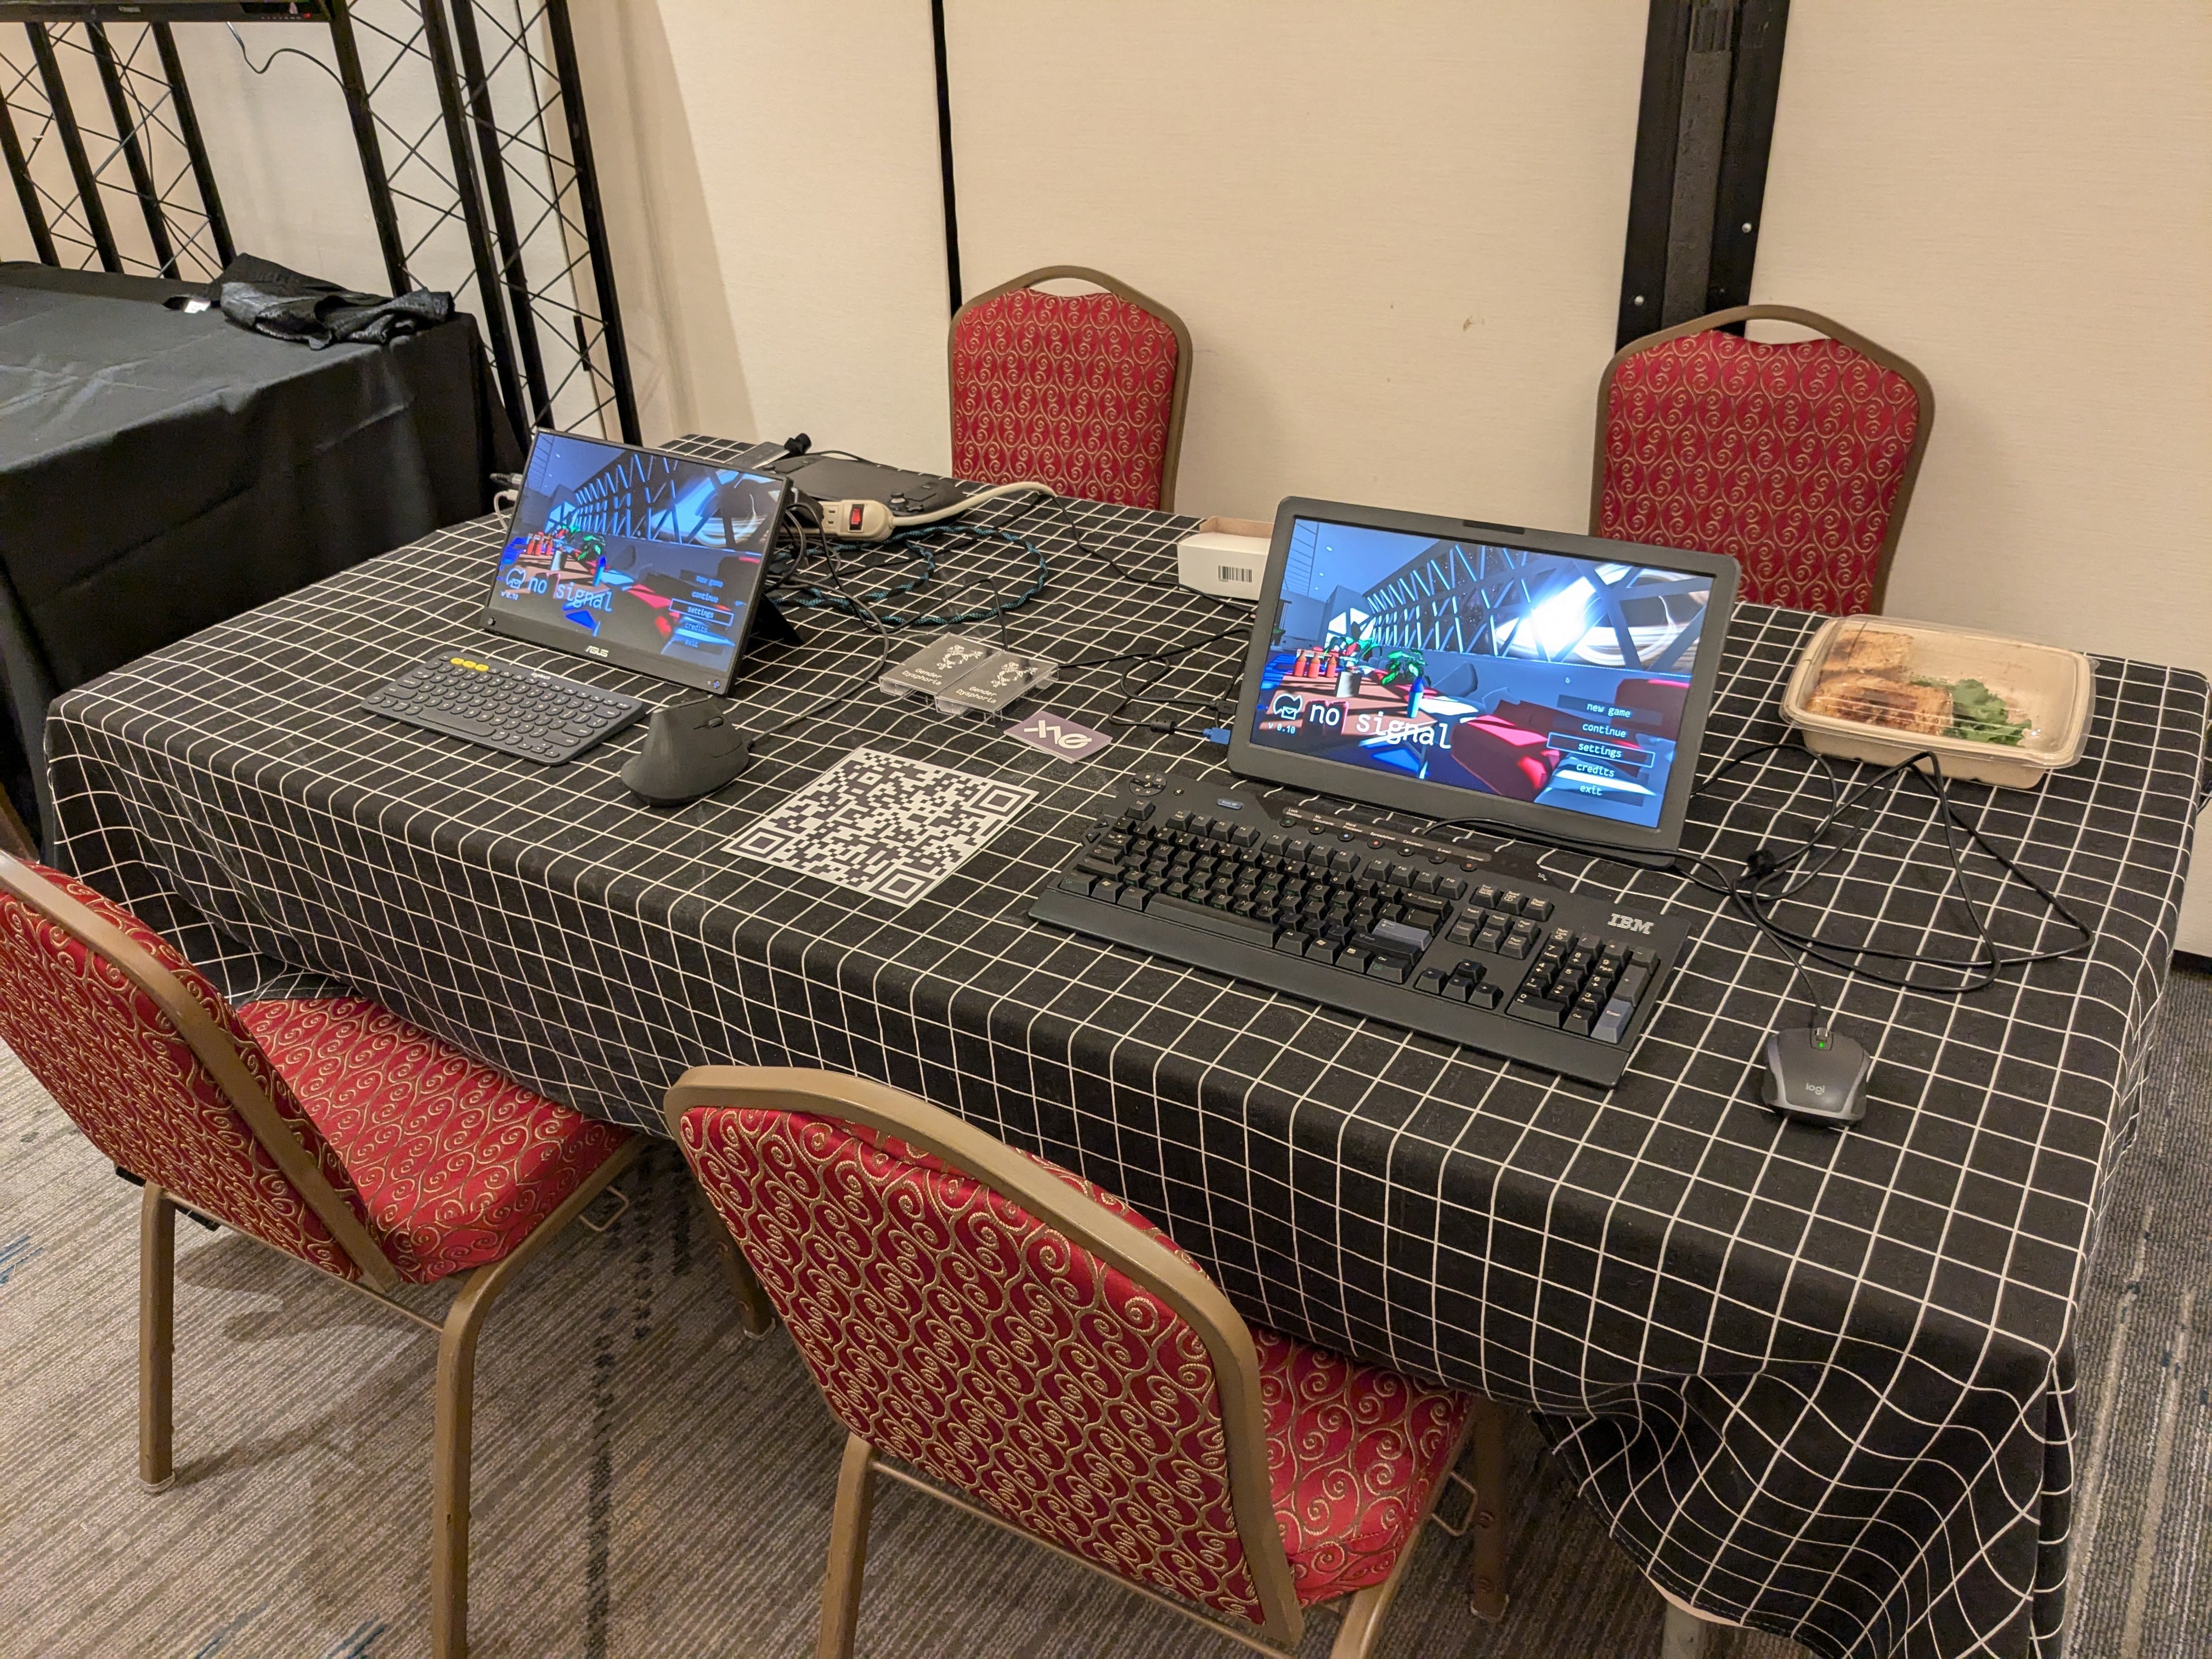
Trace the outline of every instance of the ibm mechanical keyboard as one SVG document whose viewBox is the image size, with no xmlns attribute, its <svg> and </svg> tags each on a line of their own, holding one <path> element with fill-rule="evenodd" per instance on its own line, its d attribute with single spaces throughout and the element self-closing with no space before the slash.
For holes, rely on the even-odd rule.
<svg viewBox="0 0 2212 1659">
<path fill-rule="evenodd" d="M 535 670 L 462 655 L 441 653 L 428 659 L 363 698 L 361 708 L 528 759 L 555 765 L 572 759 L 640 719 L 649 707 L 641 701 Z"/>
<path fill-rule="evenodd" d="M 1609 1087 L 1621 1077 L 1686 940 L 1689 923 L 1545 884 L 1515 858 L 1292 808 L 1272 817 L 1248 788 L 1152 775 L 1133 781 L 1101 815 L 1080 854 L 1042 890 L 1031 917 Z"/>
</svg>

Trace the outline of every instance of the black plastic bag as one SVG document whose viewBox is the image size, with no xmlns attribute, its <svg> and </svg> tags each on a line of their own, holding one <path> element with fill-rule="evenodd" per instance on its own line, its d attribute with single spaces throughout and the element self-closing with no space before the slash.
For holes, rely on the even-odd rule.
<svg viewBox="0 0 2212 1659">
<path fill-rule="evenodd" d="M 229 322 L 250 331 L 319 349 L 339 341 L 381 344 L 449 320 L 455 312 L 451 294 L 421 289 L 391 298 L 349 291 L 252 255 L 240 254 L 226 266 L 215 283 L 220 308 Z"/>
</svg>

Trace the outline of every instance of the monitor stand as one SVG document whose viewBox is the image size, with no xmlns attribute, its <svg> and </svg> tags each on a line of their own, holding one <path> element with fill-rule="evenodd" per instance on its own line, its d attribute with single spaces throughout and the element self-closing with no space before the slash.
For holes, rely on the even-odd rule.
<svg viewBox="0 0 2212 1659">
<path fill-rule="evenodd" d="M 756 613 L 747 634 L 745 652 L 749 654 L 755 642 L 764 637 L 790 646 L 804 646 L 806 638 L 773 601 L 763 598 L 755 600 Z"/>
</svg>

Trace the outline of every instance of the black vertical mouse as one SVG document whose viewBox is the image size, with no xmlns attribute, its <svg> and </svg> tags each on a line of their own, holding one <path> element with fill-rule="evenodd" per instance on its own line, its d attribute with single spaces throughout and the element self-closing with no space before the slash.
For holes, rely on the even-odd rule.
<svg viewBox="0 0 2212 1659">
<path fill-rule="evenodd" d="M 700 700 L 665 706 L 654 711 L 643 747 L 621 770 L 623 783 L 648 804 L 661 806 L 680 805 L 714 792 L 741 775 L 750 763 L 750 735 L 729 721 L 726 705 L 716 700 Z"/>
<path fill-rule="evenodd" d="M 1765 1050 L 1767 1072 L 1762 1090 L 1765 1103 L 1789 1118 L 1839 1126 L 1862 1121 L 1865 1115 L 1864 1086 L 1874 1066 L 1871 1055 L 1854 1039 L 1826 1028 L 1802 1028 L 1771 1033 Z"/>
</svg>

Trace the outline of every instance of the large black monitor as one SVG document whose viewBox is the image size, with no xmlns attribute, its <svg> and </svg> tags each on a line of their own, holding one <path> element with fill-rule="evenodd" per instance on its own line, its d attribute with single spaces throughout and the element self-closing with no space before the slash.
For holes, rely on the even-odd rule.
<svg viewBox="0 0 2212 1659">
<path fill-rule="evenodd" d="M 718 694 L 726 692 L 758 611 L 763 564 L 790 487 L 785 479 L 690 458 L 570 434 L 540 432 L 535 438 L 506 542 L 500 554 L 483 623 L 489 630 Z"/>
<path fill-rule="evenodd" d="M 1293 498 L 1279 507 L 1230 746 L 1230 767 L 1241 775 L 1443 820 L 1478 820 L 1565 841 L 1660 854 L 1677 848 L 1739 572 L 1727 556 Z"/>
</svg>

